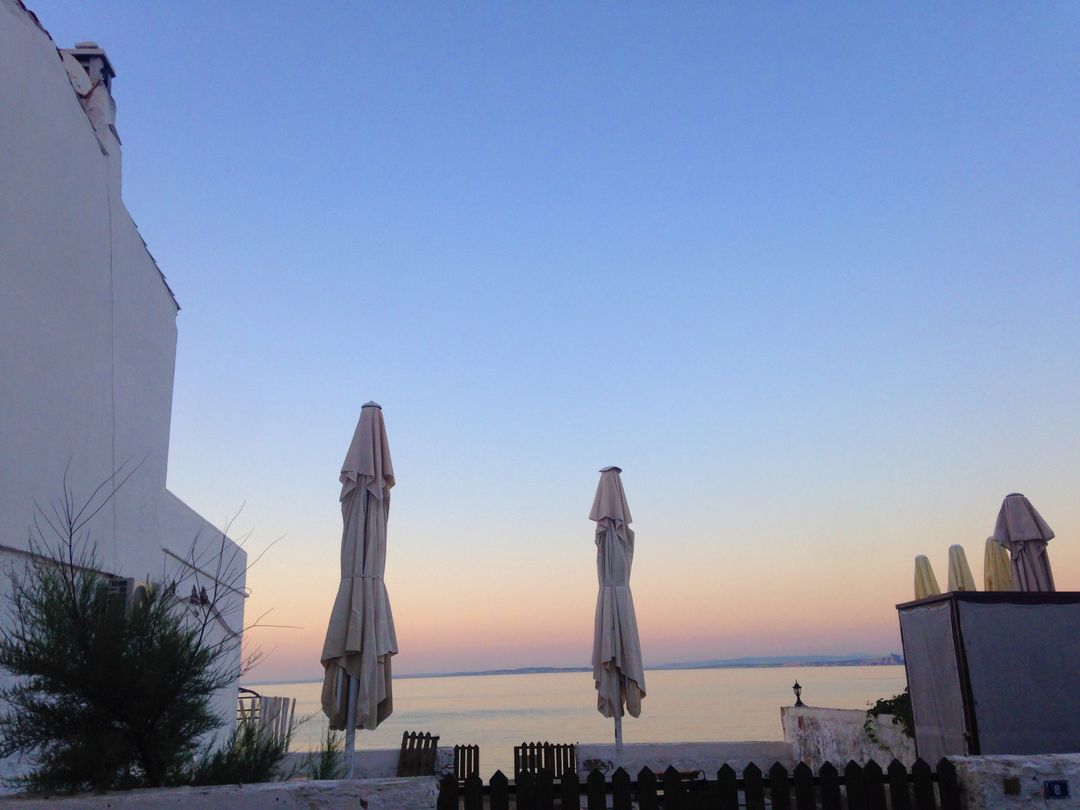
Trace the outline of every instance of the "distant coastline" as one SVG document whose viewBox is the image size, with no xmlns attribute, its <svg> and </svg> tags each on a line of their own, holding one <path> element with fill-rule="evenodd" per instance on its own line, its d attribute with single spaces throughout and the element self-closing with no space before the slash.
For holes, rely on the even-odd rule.
<svg viewBox="0 0 1080 810">
<path fill-rule="evenodd" d="M 645 667 L 645 671 L 714 669 L 731 668 L 751 668 L 866 666 L 891 666 L 905 664 L 901 654 L 892 653 L 882 656 L 874 656 L 862 654 L 838 655 L 772 656 L 668 663 Z M 394 675 L 395 679 L 435 678 L 570 673 L 591 672 L 591 667 L 545 667 L 540 666 L 508 669 L 492 669 L 488 670 Z M 285 683 L 297 683 L 320 682 L 321 678 L 254 680 L 245 683 L 271 685 Z"/>
</svg>

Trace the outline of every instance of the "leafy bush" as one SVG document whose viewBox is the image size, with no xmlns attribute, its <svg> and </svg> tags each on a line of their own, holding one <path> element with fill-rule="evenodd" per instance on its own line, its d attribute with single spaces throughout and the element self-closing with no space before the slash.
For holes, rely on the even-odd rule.
<svg viewBox="0 0 1080 810">
<path fill-rule="evenodd" d="M 330 780 L 342 778 L 344 771 L 343 738 L 342 733 L 326 727 L 324 737 L 317 748 L 305 758 L 304 767 L 311 779 L 316 780 Z"/>
<path fill-rule="evenodd" d="M 0 757 L 22 752 L 35 758 L 35 770 L 11 783 L 34 790 L 63 791 L 122 789 L 167 784 L 189 767 L 200 740 L 222 724 L 209 705 L 214 692 L 235 682 L 242 667 L 235 665 L 238 637 L 216 642 L 208 637 L 215 599 L 179 600 L 173 587 L 150 586 L 145 600 L 129 607 L 109 592 L 108 581 L 100 572 L 85 525 L 104 505 L 91 499 L 80 507 L 75 505 L 65 483 L 63 500 L 51 514 L 40 511 L 30 538 L 31 561 L 24 567 L 9 570 L 8 618 L 0 627 L 0 666 L 18 678 L 0 694 L 8 709 L 0 718 Z"/>
<path fill-rule="evenodd" d="M 892 715 L 892 724 L 900 725 L 903 732 L 909 738 L 914 739 L 914 725 L 909 686 L 902 692 L 890 698 L 879 699 L 867 710 L 863 728 L 873 742 L 882 745 L 874 730 L 876 718 L 881 715 Z"/>
<path fill-rule="evenodd" d="M 279 777 L 279 766 L 288 750 L 292 734 L 291 730 L 285 735 L 276 734 L 265 728 L 261 728 L 254 722 L 239 722 L 232 732 L 225 745 L 215 750 L 204 752 L 190 769 L 180 774 L 175 783 L 195 785 L 245 784 L 271 781 Z"/>
</svg>

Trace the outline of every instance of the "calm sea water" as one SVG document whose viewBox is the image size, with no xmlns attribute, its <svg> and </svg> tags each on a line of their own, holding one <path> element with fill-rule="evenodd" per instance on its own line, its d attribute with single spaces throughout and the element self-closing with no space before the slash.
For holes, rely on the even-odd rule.
<svg viewBox="0 0 1080 810">
<path fill-rule="evenodd" d="M 395 679 L 394 684 L 394 713 L 376 731 L 357 731 L 357 749 L 399 747 L 403 730 L 429 731 L 440 736 L 440 745 L 477 744 L 481 749 L 481 771 L 487 775 L 497 769 L 512 772 L 512 747 L 525 741 L 602 742 L 613 740 L 613 722 L 598 715 L 591 673 L 545 674 Z M 779 740 L 783 738 L 779 708 L 793 702 L 792 684 L 797 679 L 803 687 L 803 700 L 809 705 L 839 708 L 865 708 L 868 702 L 900 692 L 906 683 L 903 666 L 873 667 L 805 667 L 646 671 L 647 694 L 640 718 L 624 719 L 624 742 Z M 297 716 L 311 716 L 298 730 L 292 750 L 311 750 L 326 731 L 320 707 L 321 682 L 301 682 L 247 685 L 262 694 L 297 698 Z"/>
</svg>

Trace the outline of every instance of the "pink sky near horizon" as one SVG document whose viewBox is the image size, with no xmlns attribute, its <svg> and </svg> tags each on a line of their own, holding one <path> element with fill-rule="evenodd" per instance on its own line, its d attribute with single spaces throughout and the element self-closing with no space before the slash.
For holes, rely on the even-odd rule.
<svg viewBox="0 0 1080 810">
<path fill-rule="evenodd" d="M 803 532 L 791 534 L 791 527 L 761 528 L 755 542 L 740 543 L 738 533 L 719 535 L 709 522 L 680 521 L 677 539 L 647 512 L 648 500 L 634 496 L 642 488 L 631 469 L 623 474 L 638 534 L 632 585 L 646 666 L 672 662 L 750 656 L 900 652 L 895 604 L 912 599 L 913 557 L 919 552 L 929 554 L 941 586 L 946 585 L 948 544 L 961 541 L 981 589 L 983 542 L 993 527 L 998 504 L 988 494 L 982 514 L 960 514 L 941 503 L 916 515 L 899 503 L 890 504 L 908 525 L 877 525 L 856 510 L 825 505 L 809 514 Z M 409 674 L 541 666 L 586 666 L 590 659 L 596 584 L 592 523 L 582 517 L 521 534 L 521 543 L 511 546 L 497 541 L 511 526 L 495 520 L 470 533 L 467 524 L 447 524 L 440 542 L 433 542 L 422 520 L 414 520 L 404 488 L 409 477 L 401 471 L 391 511 L 386 578 L 400 642 L 394 671 Z M 337 528 L 327 514 L 319 541 L 285 537 L 250 574 L 249 619 L 272 608 L 264 622 L 298 625 L 303 629 L 255 629 L 249 634 L 248 647 L 261 647 L 267 658 L 247 677 L 248 681 L 320 678 L 319 651 L 337 579 Z M 1049 545 L 1060 590 L 1080 588 L 1080 553 L 1063 538 L 1080 534 L 1080 515 L 1063 487 L 1033 499 L 1060 537 Z"/>
</svg>

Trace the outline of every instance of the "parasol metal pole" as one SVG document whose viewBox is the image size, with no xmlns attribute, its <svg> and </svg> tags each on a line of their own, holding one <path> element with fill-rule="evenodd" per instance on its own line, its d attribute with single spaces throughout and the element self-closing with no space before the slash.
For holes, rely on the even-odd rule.
<svg viewBox="0 0 1080 810">
<path fill-rule="evenodd" d="M 356 722 L 358 690 L 359 682 L 351 676 L 345 675 L 348 686 L 348 697 L 344 748 L 346 757 L 344 778 L 349 779 L 354 778 L 355 752 L 355 728 Z"/>
<path fill-rule="evenodd" d="M 616 714 L 614 719 L 615 731 L 615 742 L 617 751 L 621 753 L 622 745 L 622 718 L 621 712 Z"/>
</svg>

